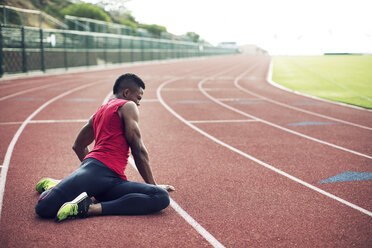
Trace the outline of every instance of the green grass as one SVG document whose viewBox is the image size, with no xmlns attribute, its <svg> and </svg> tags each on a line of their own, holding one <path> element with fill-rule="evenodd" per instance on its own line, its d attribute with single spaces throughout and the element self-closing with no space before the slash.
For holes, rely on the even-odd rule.
<svg viewBox="0 0 372 248">
<path fill-rule="evenodd" d="M 278 56 L 274 57 L 273 77 L 273 81 L 290 89 L 329 100 L 341 102 L 366 108 L 372 109 L 372 56 L 354 55 L 329 55 L 325 56 Z"/>
</svg>

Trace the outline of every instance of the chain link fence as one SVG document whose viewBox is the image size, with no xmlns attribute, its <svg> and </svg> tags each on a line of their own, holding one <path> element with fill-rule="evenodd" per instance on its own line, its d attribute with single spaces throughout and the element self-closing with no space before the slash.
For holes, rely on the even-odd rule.
<svg viewBox="0 0 372 248">
<path fill-rule="evenodd" d="M 189 42 L 122 35 L 102 33 L 83 32 L 77 31 L 50 29 L 44 29 L 29 27 L 2 25 L 0 27 L 0 75 L 33 71 L 45 71 L 49 69 L 88 66 L 127 63 L 139 61 L 164 60 L 171 59 L 232 54 L 238 53 L 235 49 L 218 47 Z"/>
</svg>

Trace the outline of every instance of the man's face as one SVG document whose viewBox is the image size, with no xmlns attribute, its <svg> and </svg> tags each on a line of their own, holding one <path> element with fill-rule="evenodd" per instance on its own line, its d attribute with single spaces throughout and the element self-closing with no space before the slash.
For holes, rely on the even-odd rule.
<svg viewBox="0 0 372 248">
<path fill-rule="evenodd" d="M 143 93 L 143 89 L 141 88 L 137 89 L 139 90 L 133 91 L 133 92 L 129 90 L 129 91 L 126 96 L 126 100 L 129 100 L 135 102 L 137 106 L 140 106 L 140 102 L 142 98 Z"/>
</svg>

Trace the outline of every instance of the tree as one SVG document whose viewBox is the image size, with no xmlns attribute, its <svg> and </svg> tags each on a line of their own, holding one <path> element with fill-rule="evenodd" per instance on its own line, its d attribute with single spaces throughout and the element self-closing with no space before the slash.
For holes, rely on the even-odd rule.
<svg viewBox="0 0 372 248">
<path fill-rule="evenodd" d="M 200 37 L 201 36 L 194 32 L 187 32 L 186 35 L 188 37 L 194 42 L 198 42 Z"/>
<path fill-rule="evenodd" d="M 167 31 L 166 27 L 154 24 L 149 25 L 147 24 L 140 24 L 140 27 L 147 30 L 147 31 L 155 36 L 155 37 L 160 38 L 162 33 L 163 32 L 167 32 Z"/>
<path fill-rule="evenodd" d="M 77 3 L 79 4 L 74 4 L 69 6 L 62 10 L 63 15 L 68 15 L 82 17 L 98 20 L 109 22 L 113 22 L 112 21 L 108 14 L 103 10 L 99 7 L 91 4 L 81 3 Z"/>
</svg>

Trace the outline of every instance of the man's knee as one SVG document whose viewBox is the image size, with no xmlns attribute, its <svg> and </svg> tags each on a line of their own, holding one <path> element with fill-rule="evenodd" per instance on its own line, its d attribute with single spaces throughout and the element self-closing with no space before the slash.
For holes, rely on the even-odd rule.
<svg viewBox="0 0 372 248">
<path fill-rule="evenodd" d="M 169 195 L 167 191 L 161 188 L 159 188 L 157 195 L 158 202 L 157 207 L 158 207 L 157 211 L 161 211 L 161 210 L 166 208 L 168 207 L 170 203 L 170 199 Z"/>
<path fill-rule="evenodd" d="M 43 218 L 53 218 L 55 217 L 58 210 L 58 204 L 56 203 L 51 199 L 47 197 L 44 197 L 47 192 L 44 192 L 40 197 L 35 207 L 35 210 L 36 214 Z"/>
<path fill-rule="evenodd" d="M 56 212 L 54 208 L 50 206 L 47 205 L 49 204 L 44 204 L 46 203 L 42 201 L 44 200 L 39 200 L 35 207 L 35 210 L 36 214 L 43 218 L 54 218 L 56 216 Z"/>
</svg>

